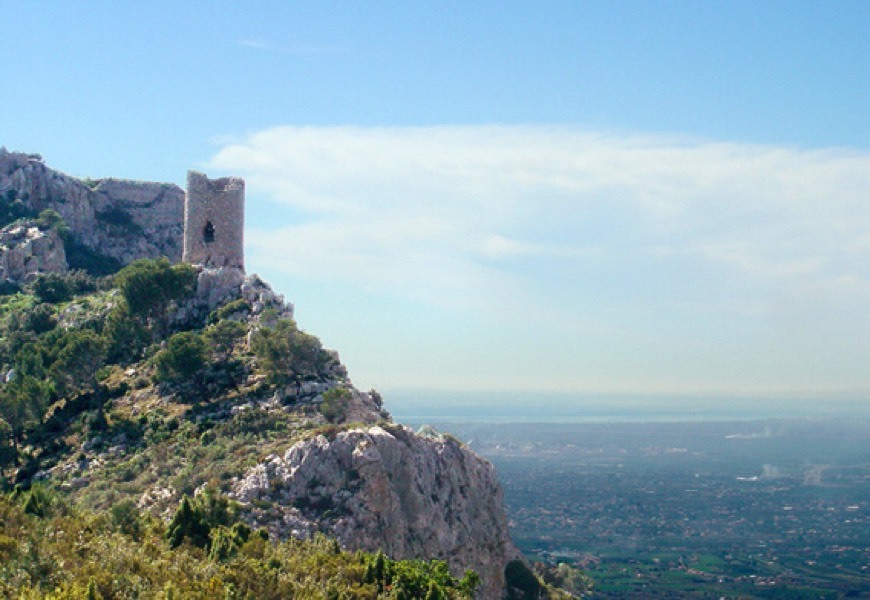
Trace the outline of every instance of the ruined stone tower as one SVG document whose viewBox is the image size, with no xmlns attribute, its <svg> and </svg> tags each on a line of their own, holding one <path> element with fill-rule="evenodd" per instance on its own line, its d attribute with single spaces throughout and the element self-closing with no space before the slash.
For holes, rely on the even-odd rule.
<svg viewBox="0 0 870 600">
<path fill-rule="evenodd" d="M 243 241 L 245 184 L 243 178 L 231 177 L 210 180 L 205 174 L 194 171 L 188 171 L 187 192 L 184 209 L 184 224 L 183 261 L 208 267 L 236 267 L 244 269 L 244 254 Z"/>
</svg>

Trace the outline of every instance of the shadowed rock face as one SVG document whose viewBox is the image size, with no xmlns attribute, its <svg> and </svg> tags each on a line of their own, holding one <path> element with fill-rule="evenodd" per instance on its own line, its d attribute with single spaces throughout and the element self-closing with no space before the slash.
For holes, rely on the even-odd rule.
<svg viewBox="0 0 870 600">
<path fill-rule="evenodd" d="M 177 262 L 181 259 L 183 227 L 184 191 L 173 184 L 107 179 L 87 183 L 47 167 L 42 161 L 27 154 L 9 152 L 0 147 L 0 196 L 20 200 L 35 213 L 49 208 L 58 212 L 80 243 L 101 254 L 115 258 L 124 264 L 140 258 L 168 257 L 171 262 Z"/>
<path fill-rule="evenodd" d="M 283 456 L 272 456 L 249 470 L 234 486 L 233 496 L 240 501 L 264 500 L 274 502 L 271 509 L 259 509 L 250 504 L 250 516 L 257 526 L 266 526 L 280 536 L 306 537 L 319 530 L 335 536 L 347 549 L 382 550 L 394 558 L 435 558 L 447 561 L 454 575 L 460 576 L 467 567 L 475 570 L 483 580 L 481 592 L 484 598 L 499 598 L 503 589 L 505 564 L 519 554 L 511 542 L 502 505 L 502 494 L 493 466 L 450 437 L 417 434 L 403 426 L 389 425 L 354 429 L 337 434 L 332 441 L 321 435 L 295 444 Z"/>
</svg>

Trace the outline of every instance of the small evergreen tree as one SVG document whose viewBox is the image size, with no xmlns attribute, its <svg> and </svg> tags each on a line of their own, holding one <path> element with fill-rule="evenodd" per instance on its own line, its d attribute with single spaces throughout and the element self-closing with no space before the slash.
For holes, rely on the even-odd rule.
<svg viewBox="0 0 870 600">
<path fill-rule="evenodd" d="M 0 417 L 7 425 L 13 449 L 13 460 L 17 460 L 19 449 L 19 444 L 24 437 L 25 432 L 30 425 L 41 421 L 49 396 L 48 386 L 41 380 L 25 374 L 18 374 L 8 383 L 0 389 Z"/>
<path fill-rule="evenodd" d="M 63 238 L 69 234 L 69 229 L 62 217 L 58 212 L 52 209 L 45 209 L 38 214 L 36 221 L 37 226 L 41 229 L 54 229 Z"/>
<path fill-rule="evenodd" d="M 205 331 L 204 336 L 213 350 L 221 357 L 227 357 L 232 351 L 234 346 L 244 335 L 247 331 L 244 325 L 238 322 L 229 320 L 221 320 L 211 326 Z"/>
<path fill-rule="evenodd" d="M 91 330 L 79 330 L 64 334 L 63 345 L 50 369 L 51 378 L 55 382 L 57 389 L 67 394 L 72 394 L 79 391 L 90 393 L 92 409 L 97 412 L 90 425 L 96 429 L 102 429 L 106 424 L 102 388 L 98 379 L 98 374 L 105 362 L 107 347 L 106 340 Z"/>
<path fill-rule="evenodd" d="M 122 303 L 113 310 L 106 319 L 103 331 L 108 343 L 107 356 L 110 361 L 124 363 L 137 360 L 150 341 L 150 334 L 142 322 L 132 316 L 127 305 Z"/>
<path fill-rule="evenodd" d="M 168 324 L 166 313 L 170 303 L 190 295 L 196 287 L 196 273 L 190 265 L 183 263 L 173 265 L 164 257 L 156 260 L 146 259 L 136 260 L 125 267 L 115 275 L 114 282 L 120 290 L 132 315 L 149 320 L 156 328 L 155 335 L 163 334 Z"/>
<path fill-rule="evenodd" d="M 26 494 L 23 506 L 24 512 L 41 518 L 47 516 L 54 500 L 53 496 L 40 484 L 34 484 Z"/>
<path fill-rule="evenodd" d="M 434 581 L 429 581 L 429 587 L 425 596 L 425 600 L 442 600 L 443 595 L 440 589 Z"/>
<path fill-rule="evenodd" d="M 141 517 L 136 502 L 130 498 L 117 503 L 112 506 L 109 512 L 111 522 L 117 530 L 131 537 L 135 540 L 139 540 L 141 533 Z"/>
<path fill-rule="evenodd" d="M 38 335 L 50 331 L 56 326 L 57 322 L 54 309 L 49 304 L 39 304 L 26 314 L 25 327 L 30 331 Z"/>
<path fill-rule="evenodd" d="M 78 330 L 67 333 L 61 340 L 62 346 L 50 370 L 50 374 L 60 391 L 67 393 L 83 390 L 92 392 L 99 397 L 99 386 L 97 374 L 104 364 L 107 348 L 106 340 L 91 330 Z M 100 397 L 94 400 L 99 401 Z"/>
<path fill-rule="evenodd" d="M 298 329 L 295 322 L 289 319 L 279 319 L 274 327 L 267 327 L 259 329 L 252 334 L 251 348 L 272 383 L 283 384 L 293 381 L 297 381 L 305 375 L 317 373 L 317 367 L 327 359 L 319 340 L 314 336 L 303 332 Z"/>
<path fill-rule="evenodd" d="M 319 410 L 330 423 L 334 423 L 342 421 L 346 412 L 351 395 L 350 391 L 344 388 L 332 388 L 323 394 L 323 399 L 319 406 Z"/>
<path fill-rule="evenodd" d="M 58 273 L 46 273 L 37 277 L 32 284 L 31 288 L 35 296 L 42 302 L 54 304 L 67 301 L 71 299 L 73 293 L 65 277 Z"/>
<path fill-rule="evenodd" d="M 191 330 L 173 335 L 167 342 L 167 347 L 159 352 L 154 359 L 157 369 L 157 381 L 165 381 L 178 383 L 195 379 L 202 371 L 206 362 L 208 349 L 201 335 Z"/>
<path fill-rule="evenodd" d="M 90 577 L 87 588 L 86 595 L 87 600 L 103 600 L 103 596 L 99 591 L 95 579 L 92 577 Z"/>
<path fill-rule="evenodd" d="M 210 527 L 199 509 L 195 508 L 186 494 L 180 504 L 167 529 L 166 536 L 171 548 L 177 548 L 186 538 L 193 545 L 205 548 L 209 542 Z"/>
</svg>

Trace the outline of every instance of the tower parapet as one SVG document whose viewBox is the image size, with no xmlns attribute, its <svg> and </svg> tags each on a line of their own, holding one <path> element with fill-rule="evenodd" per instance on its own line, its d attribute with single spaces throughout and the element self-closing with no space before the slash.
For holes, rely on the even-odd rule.
<svg viewBox="0 0 870 600">
<path fill-rule="evenodd" d="M 205 174 L 194 171 L 188 171 L 187 188 L 184 211 L 184 228 L 183 261 L 208 267 L 236 267 L 244 270 L 244 218 L 245 184 L 243 178 L 231 177 L 210 180 Z"/>
</svg>

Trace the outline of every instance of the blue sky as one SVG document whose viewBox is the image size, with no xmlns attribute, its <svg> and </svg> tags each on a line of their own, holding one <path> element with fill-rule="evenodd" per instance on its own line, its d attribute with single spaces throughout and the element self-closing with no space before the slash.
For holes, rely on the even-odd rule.
<svg viewBox="0 0 870 600">
<path fill-rule="evenodd" d="M 870 2 L 247 2 L 0 2 L 0 79 L 4 87 L 0 143 L 11 149 L 42 153 L 49 165 L 77 176 L 112 176 L 183 183 L 188 168 L 247 177 L 247 264 L 295 303 L 300 325 L 340 351 L 357 385 L 382 389 L 527 390 L 574 393 L 850 397 L 870 397 L 870 187 L 869 110 Z"/>
</svg>

